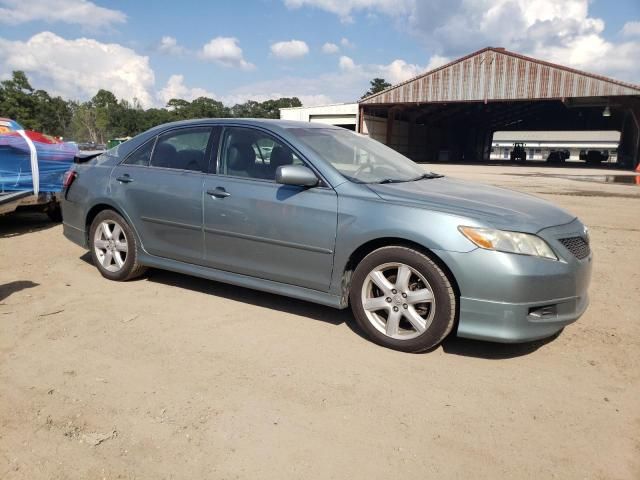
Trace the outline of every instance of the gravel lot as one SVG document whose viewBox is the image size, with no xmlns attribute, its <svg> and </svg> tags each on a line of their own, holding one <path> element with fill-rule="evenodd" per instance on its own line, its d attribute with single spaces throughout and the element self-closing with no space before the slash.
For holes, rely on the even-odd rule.
<svg viewBox="0 0 640 480">
<path fill-rule="evenodd" d="M 125 284 L 102 279 L 84 251 L 62 237 L 62 226 L 49 224 L 43 214 L 21 214 L 0 219 L 0 479 L 170 478 L 323 478 L 496 478 L 639 479 L 640 470 L 640 186 L 597 183 L 563 175 L 610 175 L 614 172 L 589 169 L 447 165 L 432 167 L 441 173 L 537 194 L 578 214 L 591 230 L 595 261 L 591 306 L 582 319 L 551 341 L 512 346 L 453 339 L 429 354 L 409 355 L 383 349 L 363 339 L 355 330 L 350 313 L 171 273 L 152 271 L 143 279 Z"/>
</svg>

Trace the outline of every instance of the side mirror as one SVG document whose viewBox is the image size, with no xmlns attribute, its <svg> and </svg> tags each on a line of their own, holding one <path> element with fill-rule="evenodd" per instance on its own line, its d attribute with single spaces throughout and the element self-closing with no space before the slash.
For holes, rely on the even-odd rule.
<svg viewBox="0 0 640 480">
<path fill-rule="evenodd" d="M 277 168 L 276 173 L 276 182 L 280 184 L 307 187 L 314 187 L 318 185 L 319 181 L 317 177 L 313 171 L 306 167 L 301 165 L 284 165 Z"/>
</svg>

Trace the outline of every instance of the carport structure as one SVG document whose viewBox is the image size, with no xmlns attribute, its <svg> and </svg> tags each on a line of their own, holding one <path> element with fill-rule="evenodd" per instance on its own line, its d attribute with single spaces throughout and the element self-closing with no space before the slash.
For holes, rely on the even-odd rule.
<svg viewBox="0 0 640 480">
<path fill-rule="evenodd" d="M 417 161 L 489 161 L 493 132 L 515 130 L 616 130 L 622 133 L 618 154 L 619 164 L 634 169 L 640 161 L 640 86 L 550 63 L 508 51 L 502 48 L 488 47 L 363 99 L 359 103 L 358 130 L 390 146 Z"/>
</svg>

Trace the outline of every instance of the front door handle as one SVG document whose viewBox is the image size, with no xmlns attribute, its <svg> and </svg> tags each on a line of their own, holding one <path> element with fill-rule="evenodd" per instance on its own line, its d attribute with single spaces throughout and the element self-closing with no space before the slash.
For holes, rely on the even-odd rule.
<svg viewBox="0 0 640 480">
<path fill-rule="evenodd" d="M 133 179 L 128 175 L 130 174 L 124 174 L 116 178 L 117 181 L 123 183 L 128 183 L 133 182 Z"/>
<path fill-rule="evenodd" d="M 225 198 L 230 196 L 231 194 L 221 187 L 218 187 L 214 189 L 209 189 L 207 190 L 207 194 L 217 198 Z"/>
</svg>

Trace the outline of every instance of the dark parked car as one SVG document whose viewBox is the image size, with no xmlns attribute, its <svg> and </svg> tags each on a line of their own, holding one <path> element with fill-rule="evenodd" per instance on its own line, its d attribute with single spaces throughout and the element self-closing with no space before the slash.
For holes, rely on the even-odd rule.
<svg viewBox="0 0 640 480">
<path fill-rule="evenodd" d="M 141 275 L 148 265 L 342 308 L 351 307 L 359 325 L 373 341 L 388 347 L 413 352 L 432 348 L 453 332 L 462 337 L 507 342 L 527 341 L 552 335 L 582 315 L 588 304 L 587 290 L 591 271 L 591 256 L 586 228 L 576 217 L 537 197 L 452 179 L 424 171 L 422 167 L 379 142 L 337 127 L 285 121 L 212 119 L 180 122 L 156 127 L 71 170 L 66 177 L 63 206 L 65 236 L 90 250 L 95 266 L 105 278 L 122 281 Z"/>
<path fill-rule="evenodd" d="M 554 150 L 549 153 L 546 161 L 549 163 L 563 163 L 570 158 L 570 154 L 569 150 Z"/>
<path fill-rule="evenodd" d="M 609 155 L 608 151 L 592 150 L 582 150 L 579 155 L 579 159 L 584 161 L 588 164 L 599 164 L 609 159 Z"/>
</svg>

